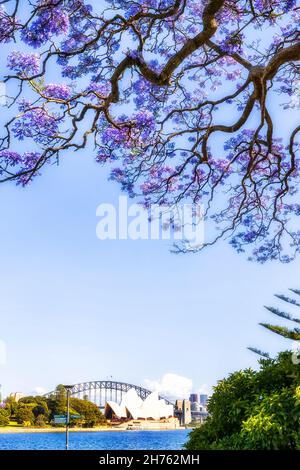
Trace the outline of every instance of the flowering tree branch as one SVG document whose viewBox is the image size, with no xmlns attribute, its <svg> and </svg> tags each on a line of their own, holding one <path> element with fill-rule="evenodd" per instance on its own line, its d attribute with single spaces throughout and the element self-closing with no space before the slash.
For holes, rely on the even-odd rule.
<svg viewBox="0 0 300 470">
<path fill-rule="evenodd" d="M 300 64 L 300 34 L 297 27 L 300 17 L 300 6 L 296 0 L 205 0 L 197 2 L 190 0 L 107 0 L 89 5 L 83 0 L 39 0 L 25 8 L 18 0 L 0 0 L 0 41 L 4 44 L 14 40 L 19 48 L 8 54 L 8 70 L 4 79 L 10 93 L 7 103 L 11 115 L 5 125 L 0 143 L 0 172 L 2 181 L 14 180 L 26 186 L 40 172 L 45 164 L 55 162 L 70 150 L 78 151 L 93 142 L 97 163 L 112 163 L 111 179 L 119 182 L 124 190 L 144 203 L 175 204 L 182 200 L 203 204 L 211 238 L 204 246 L 211 245 L 225 235 L 239 252 L 253 246 L 251 258 L 263 262 L 269 259 L 291 260 L 299 250 L 300 231 L 295 229 L 295 216 L 300 215 L 300 206 L 295 200 L 299 175 L 299 127 L 292 111 L 300 106 L 299 76 Z M 49 82 L 49 74 L 55 69 L 59 78 L 56 83 Z M 284 131 L 275 120 L 287 114 Z M 20 141 L 25 141 L 29 151 L 19 153 Z M 186 246 L 182 245 L 178 249 L 186 252 Z"/>
</svg>

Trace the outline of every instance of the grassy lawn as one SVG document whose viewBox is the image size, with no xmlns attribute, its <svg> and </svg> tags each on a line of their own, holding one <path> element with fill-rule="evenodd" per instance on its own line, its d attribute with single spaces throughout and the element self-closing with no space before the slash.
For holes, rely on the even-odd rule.
<svg viewBox="0 0 300 470">
<path fill-rule="evenodd" d="M 5 427 L 23 427 L 23 425 L 21 424 L 19 424 L 15 421 L 10 421 L 8 426 Z"/>
</svg>

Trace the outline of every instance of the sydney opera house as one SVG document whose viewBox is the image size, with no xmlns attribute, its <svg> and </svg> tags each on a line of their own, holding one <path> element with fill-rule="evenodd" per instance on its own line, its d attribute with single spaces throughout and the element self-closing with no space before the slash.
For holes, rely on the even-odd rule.
<svg viewBox="0 0 300 470">
<path fill-rule="evenodd" d="M 105 408 L 105 415 L 107 419 L 114 420 L 153 420 L 158 421 L 164 418 L 168 418 L 173 417 L 174 413 L 173 406 L 169 404 L 166 404 L 165 400 L 160 399 L 157 392 L 151 393 L 144 401 L 139 397 L 134 389 L 130 389 L 123 397 L 120 404 L 112 401 L 107 401 Z"/>
</svg>

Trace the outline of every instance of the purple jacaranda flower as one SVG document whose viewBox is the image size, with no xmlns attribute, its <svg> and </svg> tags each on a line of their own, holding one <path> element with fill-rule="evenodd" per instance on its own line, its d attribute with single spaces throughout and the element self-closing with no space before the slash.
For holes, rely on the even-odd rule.
<svg viewBox="0 0 300 470">
<path fill-rule="evenodd" d="M 12 51 L 8 56 L 8 67 L 19 75 L 33 75 L 38 74 L 40 66 L 40 58 L 39 54 L 35 53 L 23 53 L 19 51 Z"/>
</svg>

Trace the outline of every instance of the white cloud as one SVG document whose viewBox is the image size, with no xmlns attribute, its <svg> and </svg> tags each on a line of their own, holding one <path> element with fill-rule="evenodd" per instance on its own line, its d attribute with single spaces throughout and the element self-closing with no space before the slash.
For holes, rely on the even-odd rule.
<svg viewBox="0 0 300 470">
<path fill-rule="evenodd" d="M 43 387 L 39 386 L 37 386 L 33 389 L 32 394 L 35 395 L 43 395 L 47 392 L 46 391 Z"/>
<path fill-rule="evenodd" d="M 197 391 L 200 394 L 204 394 L 211 395 L 211 387 L 208 387 L 210 386 L 206 384 L 202 384 Z"/>
<path fill-rule="evenodd" d="M 145 379 L 144 381 L 145 387 L 151 390 L 156 391 L 162 396 L 172 398 L 188 398 L 193 389 L 193 383 L 191 379 L 172 373 L 167 373 L 159 380 L 155 380 Z"/>
</svg>

